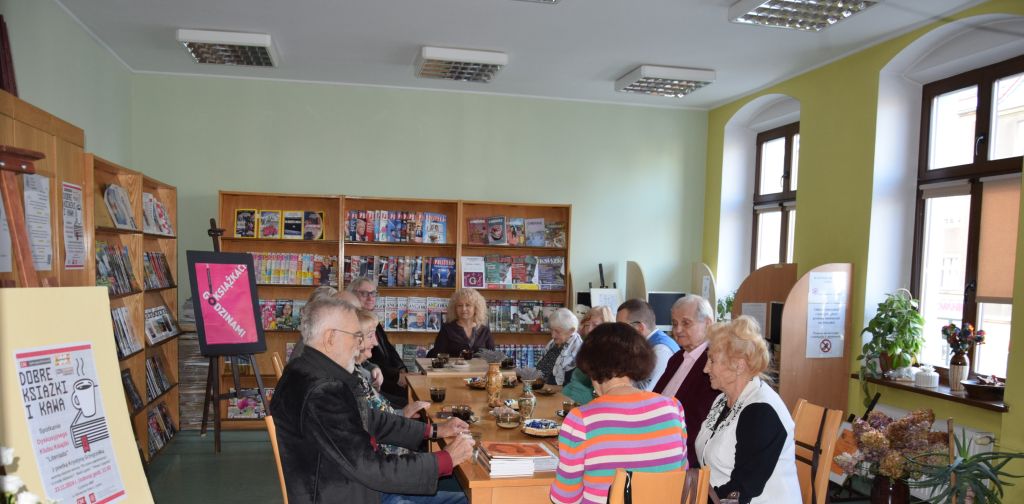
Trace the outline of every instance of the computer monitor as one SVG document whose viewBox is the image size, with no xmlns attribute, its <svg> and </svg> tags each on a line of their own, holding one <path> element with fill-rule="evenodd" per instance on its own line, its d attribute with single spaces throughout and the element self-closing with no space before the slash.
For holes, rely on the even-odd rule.
<svg viewBox="0 0 1024 504">
<path fill-rule="evenodd" d="M 682 292 L 649 292 L 647 296 L 647 301 L 651 306 L 655 314 L 656 325 L 659 329 L 666 330 L 671 330 L 671 308 L 678 299 L 688 295 Z"/>
</svg>

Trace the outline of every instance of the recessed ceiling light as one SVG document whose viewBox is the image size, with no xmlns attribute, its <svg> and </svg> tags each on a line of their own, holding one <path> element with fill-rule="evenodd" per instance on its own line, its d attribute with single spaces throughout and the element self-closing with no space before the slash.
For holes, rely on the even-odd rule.
<svg viewBox="0 0 1024 504">
<path fill-rule="evenodd" d="M 615 86 L 616 91 L 636 93 L 669 97 L 682 97 L 713 82 L 715 78 L 715 72 L 711 70 L 696 69 L 647 65 L 641 65 L 616 81 Z"/>
<path fill-rule="evenodd" d="M 416 75 L 420 77 L 435 78 L 471 82 L 489 82 L 508 62 L 508 55 L 501 52 L 443 48 L 423 46 L 416 60 Z"/>
<path fill-rule="evenodd" d="M 177 34 L 177 39 L 188 51 L 196 63 L 245 66 L 271 67 L 276 66 L 277 59 L 273 49 L 270 35 L 263 34 L 183 29 L 178 29 Z"/>
<path fill-rule="evenodd" d="M 729 10 L 729 20 L 736 23 L 758 25 L 809 31 L 819 31 L 877 4 L 879 0 L 739 0 Z"/>
</svg>

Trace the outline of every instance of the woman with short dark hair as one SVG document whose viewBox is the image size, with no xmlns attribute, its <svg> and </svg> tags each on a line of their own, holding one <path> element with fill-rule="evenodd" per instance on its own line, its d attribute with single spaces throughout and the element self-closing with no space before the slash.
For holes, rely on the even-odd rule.
<svg viewBox="0 0 1024 504">
<path fill-rule="evenodd" d="M 566 417 L 559 436 L 559 462 L 555 482 L 551 485 L 550 496 L 553 503 L 605 503 L 615 468 L 644 472 L 665 472 L 687 468 L 685 417 L 679 400 L 635 388 L 634 381 L 647 378 L 654 366 L 655 355 L 645 338 L 627 323 L 604 323 L 592 330 L 577 353 L 577 366 L 593 380 L 595 390 L 599 396 L 587 404 L 573 409 Z"/>
</svg>

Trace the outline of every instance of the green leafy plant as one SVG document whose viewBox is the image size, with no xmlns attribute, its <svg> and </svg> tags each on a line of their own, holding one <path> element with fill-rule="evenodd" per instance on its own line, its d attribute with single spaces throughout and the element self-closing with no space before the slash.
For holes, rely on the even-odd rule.
<svg viewBox="0 0 1024 504">
<path fill-rule="evenodd" d="M 862 338 L 866 334 L 871 334 L 871 339 L 862 345 L 862 354 L 856 358 L 862 361 L 862 373 L 866 371 L 871 376 L 880 376 L 879 360 L 886 358 L 890 360 L 893 368 L 907 367 L 913 363 L 917 354 L 921 351 L 925 340 L 923 335 L 924 319 L 919 310 L 919 304 L 906 289 L 901 289 L 893 293 L 887 294 L 886 299 L 879 303 L 875 314 L 861 334 Z"/>
<path fill-rule="evenodd" d="M 951 464 L 932 464 L 924 459 L 933 458 L 939 453 L 910 458 L 918 467 L 922 478 L 909 482 L 912 487 L 933 488 L 933 493 L 928 502 L 939 503 L 964 502 L 968 493 L 973 494 L 975 504 L 998 504 L 1002 502 L 1005 486 L 1014 486 L 1005 479 L 1022 477 L 1004 471 L 1005 466 L 1014 459 L 1024 459 L 1024 453 L 998 452 L 983 452 L 971 455 L 970 451 L 971 443 L 967 438 L 966 434 L 963 430 L 960 437 L 955 437 L 956 456 Z"/>
<path fill-rule="evenodd" d="M 720 321 L 724 321 L 731 320 L 731 315 L 736 293 L 736 290 L 723 298 L 718 299 L 716 304 L 717 320 Z"/>
</svg>

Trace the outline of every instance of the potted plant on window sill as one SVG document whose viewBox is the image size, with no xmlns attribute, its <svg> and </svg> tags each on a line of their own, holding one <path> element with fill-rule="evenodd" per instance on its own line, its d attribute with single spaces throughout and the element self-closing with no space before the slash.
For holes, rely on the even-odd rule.
<svg viewBox="0 0 1024 504">
<path fill-rule="evenodd" d="M 1005 465 L 1016 459 L 1024 459 L 1024 453 L 995 451 L 970 454 L 971 443 L 963 430 L 960 437 L 954 436 L 956 453 L 951 462 L 947 464 L 934 464 L 937 455 L 947 455 L 940 453 L 911 457 L 911 463 L 917 466 L 921 478 L 910 483 L 911 487 L 931 488 L 930 502 L 939 503 L 952 503 L 1001 504 L 1004 493 L 1003 487 L 1012 485 L 1006 479 L 1022 477 L 1004 471 Z"/>
<path fill-rule="evenodd" d="M 862 362 L 860 375 L 862 386 L 866 386 L 865 377 L 880 377 L 890 370 L 910 366 L 922 349 L 925 341 L 923 335 L 924 319 L 919 310 L 919 304 L 907 289 L 900 289 L 893 293 L 887 294 L 885 300 L 879 303 L 875 315 L 861 333 L 862 340 L 866 334 L 871 334 L 871 339 L 862 345 L 862 354 L 857 357 Z"/>
</svg>

